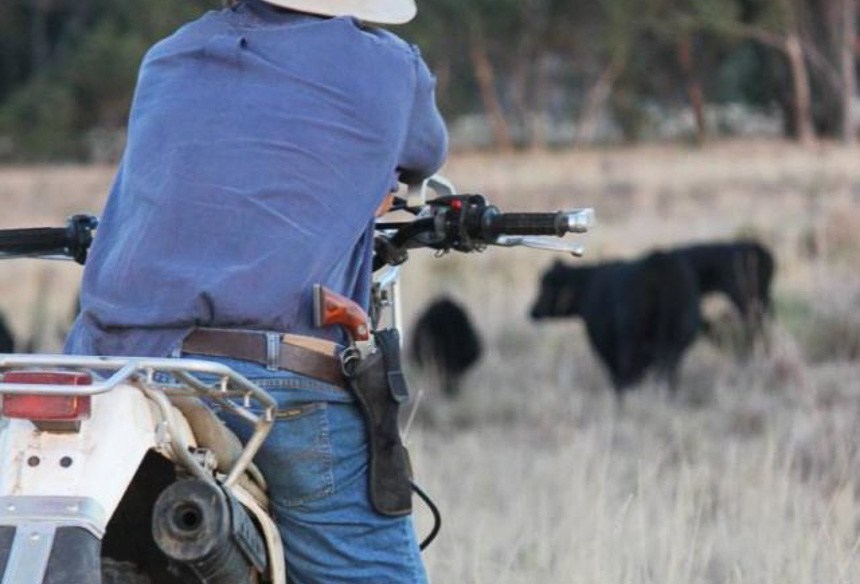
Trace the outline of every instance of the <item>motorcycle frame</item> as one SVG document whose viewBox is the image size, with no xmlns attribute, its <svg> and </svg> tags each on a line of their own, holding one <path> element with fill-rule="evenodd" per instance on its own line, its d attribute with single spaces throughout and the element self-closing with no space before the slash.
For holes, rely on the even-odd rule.
<svg viewBox="0 0 860 584">
<path fill-rule="evenodd" d="M 271 429 L 277 404 L 267 392 L 223 364 L 200 360 L 52 355 L 0 355 L 0 372 L 15 369 L 57 369 L 101 372 L 106 374 L 90 385 L 55 385 L 0 382 L 0 394 L 19 394 L 92 396 L 92 414 L 76 432 L 40 432 L 30 420 L 3 419 L 0 448 L 5 463 L 0 468 L 0 525 L 16 528 L 1 584 L 41 584 L 47 569 L 55 533 L 62 527 L 79 527 L 100 539 L 147 451 L 156 450 L 196 478 L 221 485 L 235 495 L 262 524 L 270 560 L 270 576 L 275 584 L 287 583 L 279 533 L 270 516 L 237 484 Z M 223 480 L 217 481 L 202 459 L 191 454 L 197 445 L 188 422 L 170 402 L 170 396 L 192 396 L 212 400 L 253 426 L 253 433 Z M 180 383 L 166 384 L 154 381 L 158 372 L 174 376 Z M 193 374 L 214 375 L 218 381 L 210 385 L 200 382 Z M 55 463 L 64 457 L 74 462 L 65 467 Z"/>
<path fill-rule="evenodd" d="M 0 394 L 80 395 L 93 397 L 93 417 L 82 422 L 79 432 L 63 434 L 38 431 L 29 420 L 0 420 L 0 455 L 5 463 L 0 468 L 0 525 L 17 527 L 0 584 L 41 584 L 50 555 L 53 536 L 59 526 L 81 527 L 101 540 L 107 525 L 144 456 L 150 449 L 161 453 L 195 477 L 216 483 L 211 467 L 188 450 L 196 446 L 191 428 L 181 413 L 169 402 L 172 395 L 202 397 L 216 402 L 254 426 L 254 430 L 235 463 L 218 483 L 230 491 L 261 523 L 269 552 L 272 583 L 287 584 L 280 535 L 270 516 L 237 484 L 272 427 L 276 404 L 266 392 L 223 364 L 187 359 L 45 355 L 0 355 L 0 372 L 15 368 L 55 368 L 112 373 L 87 386 L 21 384 L 0 382 Z M 54 452 L 75 447 L 84 453 L 81 435 L 106 435 L 104 428 L 112 425 L 111 415 L 98 415 L 103 400 L 110 400 L 112 412 L 147 412 L 144 420 L 135 419 L 135 432 L 110 431 L 124 439 L 122 461 L 117 461 L 115 445 L 109 445 L 92 482 L 77 493 L 69 488 L 64 472 L 26 464 L 27 452 Z M 400 266 L 386 266 L 374 272 L 371 305 L 372 328 L 379 328 L 382 321 L 402 331 Z M 438 174 L 407 190 L 406 207 L 419 210 L 418 217 L 425 215 L 428 198 L 457 194 L 453 184 Z M 561 244 L 555 238 L 501 236 L 493 244 L 510 247 L 519 246 L 581 254 L 581 247 Z M 571 232 L 582 233 L 595 221 L 590 208 L 570 212 Z M 155 381 L 156 372 L 170 374 L 180 382 L 168 385 Z M 213 374 L 220 380 L 211 386 L 200 382 L 193 374 Z M 250 407 L 253 401 L 262 407 L 262 415 L 255 415 Z M 21 480 L 40 471 L 39 480 L 25 480 L 28 492 Z M 109 481 L 114 488 L 110 493 L 101 492 Z M 0 252 L 0 258 L 21 256 Z M 127 457 L 127 448 L 135 452 Z"/>
</svg>

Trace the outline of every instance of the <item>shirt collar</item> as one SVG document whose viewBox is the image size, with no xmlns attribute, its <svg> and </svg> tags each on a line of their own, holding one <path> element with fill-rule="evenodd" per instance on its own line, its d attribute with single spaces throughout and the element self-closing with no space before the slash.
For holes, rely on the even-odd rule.
<svg viewBox="0 0 860 584">
<path fill-rule="evenodd" d="M 268 22 L 286 22 L 310 19 L 322 19 L 326 17 L 298 11 L 273 5 L 262 0 L 243 0 L 236 9 L 239 10 L 245 10 L 257 17 Z"/>
</svg>

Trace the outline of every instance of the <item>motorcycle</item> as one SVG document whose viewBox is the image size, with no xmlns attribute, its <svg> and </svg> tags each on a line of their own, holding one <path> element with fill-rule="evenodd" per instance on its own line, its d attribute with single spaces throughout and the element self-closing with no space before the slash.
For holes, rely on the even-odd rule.
<svg viewBox="0 0 860 584">
<path fill-rule="evenodd" d="M 0 584 L 246 584 L 287 582 L 280 535 L 268 511 L 265 478 L 252 462 L 275 420 L 276 403 L 266 391 L 221 363 L 183 358 L 5 354 L 0 361 Z M 319 286 L 315 289 L 317 325 L 346 327 L 353 341 L 341 356 L 345 373 L 376 348 L 370 337 L 386 323 L 389 329 L 402 329 L 399 290 L 400 268 L 412 249 L 425 248 L 438 252 L 480 252 L 488 246 L 520 246 L 582 254 L 582 247 L 560 239 L 568 233 L 585 233 L 594 221 L 592 209 L 539 213 L 502 213 L 481 195 L 459 195 L 448 181 L 437 176 L 412 189 L 391 210 L 405 213 L 409 220 L 377 220 L 371 314 Z M 83 264 L 99 223 L 93 216 L 75 215 L 65 227 L 0 230 L 0 258 L 30 257 L 65 258 Z M 243 444 L 217 419 L 212 404 L 249 424 L 251 437 Z M 413 483 L 414 490 L 433 510 L 437 523 L 422 544 L 425 548 L 438 530 L 439 515 L 427 496 Z"/>
</svg>

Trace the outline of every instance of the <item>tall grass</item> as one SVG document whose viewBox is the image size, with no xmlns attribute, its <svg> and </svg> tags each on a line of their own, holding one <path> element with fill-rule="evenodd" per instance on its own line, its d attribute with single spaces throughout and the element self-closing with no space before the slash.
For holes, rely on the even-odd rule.
<svg viewBox="0 0 860 584">
<path fill-rule="evenodd" d="M 848 365 L 836 372 L 808 370 L 791 382 L 779 377 L 777 360 L 763 359 L 736 372 L 720 371 L 710 377 L 687 374 L 686 380 L 700 383 L 671 400 L 661 388 L 647 384 L 618 404 L 607 389 L 589 388 L 570 378 L 562 383 L 538 372 L 550 360 L 524 353 L 491 382 L 474 377 L 471 394 L 450 415 L 451 405 L 430 401 L 424 424 L 415 429 L 410 439 L 418 480 L 444 510 L 444 532 L 426 555 L 435 582 L 727 583 L 732 582 L 816 584 L 859 581 L 858 441 L 860 414 L 856 381 L 860 367 Z M 687 369 L 707 368 L 708 348 L 699 346 L 688 361 Z M 419 514 L 419 532 L 428 529 L 428 516 Z M 588 360 L 587 354 L 574 354 L 571 359 Z"/>
<path fill-rule="evenodd" d="M 437 294 L 449 293 L 467 304 L 488 345 L 486 358 L 467 380 L 467 392 L 456 402 L 444 402 L 427 379 L 412 377 L 424 398 L 410 442 L 418 479 L 444 511 L 443 532 L 425 555 L 433 581 L 458 583 L 785 584 L 851 583 L 860 581 L 860 508 L 860 368 L 845 343 L 853 337 L 857 292 L 840 263 L 855 261 L 853 241 L 838 209 L 854 206 L 860 172 L 845 165 L 842 150 L 832 157 L 752 148 L 689 153 L 624 151 L 556 159 L 479 160 L 449 169 L 505 205 L 522 209 L 557 208 L 585 203 L 596 206 L 601 223 L 584 239 L 592 259 L 636 256 L 649 248 L 687 241 L 753 234 L 775 250 L 779 265 L 775 291 L 779 304 L 770 352 L 740 363 L 733 354 L 700 340 L 683 363 L 680 394 L 671 399 L 664 388 L 647 383 L 618 404 L 578 322 L 566 321 L 537 325 L 525 317 L 542 270 L 557 258 L 529 250 L 499 250 L 472 257 L 413 258 L 403 282 L 412 311 Z M 823 250 L 811 255 L 803 239 L 812 230 L 819 234 Z M 428 513 L 418 510 L 419 532 L 429 529 Z"/>
<path fill-rule="evenodd" d="M 520 156 L 460 155 L 450 160 L 444 172 L 465 192 L 480 192 L 510 211 L 594 205 L 601 224 L 583 239 L 591 260 L 635 256 L 653 247 L 695 240 L 755 234 L 776 251 L 778 312 L 772 352 L 739 364 L 734 355 L 699 340 L 683 364 L 680 393 L 673 399 L 661 388 L 646 382 L 619 405 L 588 346 L 581 324 L 567 321 L 535 325 L 526 316 L 542 269 L 560 256 L 528 250 L 490 250 L 482 255 L 436 258 L 416 251 L 406 267 L 403 284 L 407 326 L 430 298 L 445 291 L 467 305 L 486 343 L 485 359 L 465 380 L 465 391 L 458 401 L 444 401 L 427 380 L 413 374 L 413 388 L 424 396 L 408 437 L 417 479 L 443 510 L 443 530 L 425 556 L 433 582 L 455 584 L 554 583 L 596 584 L 835 584 L 860 582 L 857 554 L 860 531 L 860 368 L 855 353 L 837 351 L 856 330 L 832 325 L 855 322 L 857 287 L 848 276 L 860 258 L 860 232 L 855 231 L 860 180 L 857 152 L 828 147 L 807 151 L 785 144 L 743 143 L 694 150 L 660 147 Z M 100 211 L 111 179 L 112 168 L 0 168 L 0 194 L 7 205 L 2 227 L 55 224 L 74 211 Z M 32 328 L 37 297 L 50 308 L 45 330 L 63 331 L 81 272 L 76 266 L 19 261 L 0 264 L 0 305 L 24 337 Z M 429 530 L 430 515 L 416 502 L 419 533 Z"/>
</svg>

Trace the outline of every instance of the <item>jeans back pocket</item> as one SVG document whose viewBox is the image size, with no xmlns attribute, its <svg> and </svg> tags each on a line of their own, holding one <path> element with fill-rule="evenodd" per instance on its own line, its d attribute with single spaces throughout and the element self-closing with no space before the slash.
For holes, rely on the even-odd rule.
<svg viewBox="0 0 860 584">
<path fill-rule="evenodd" d="M 254 459 L 267 481 L 270 500 L 278 506 L 293 507 L 331 495 L 334 490 L 333 466 L 327 407 L 325 402 L 286 405 L 278 410 L 272 429 Z M 224 419 L 243 441 L 248 439 L 247 423 L 242 429 L 238 427 L 228 414 Z"/>
</svg>

